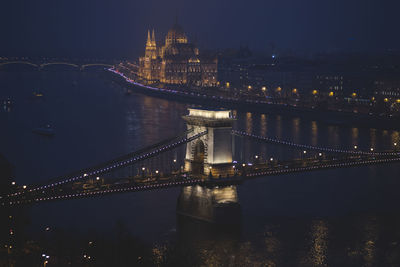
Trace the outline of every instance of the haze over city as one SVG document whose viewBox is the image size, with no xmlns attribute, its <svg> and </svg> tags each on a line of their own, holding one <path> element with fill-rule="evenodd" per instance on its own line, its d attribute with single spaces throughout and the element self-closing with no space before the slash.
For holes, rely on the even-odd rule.
<svg viewBox="0 0 400 267">
<path fill-rule="evenodd" d="M 165 1 L 128 1 L 124 0 L 108 1 L 104 0 L 94 1 L 56 1 L 44 0 L 42 1 L 4 1 L 1 5 L 3 13 L 0 19 L 2 36 L 0 51 L 8 55 L 64 56 L 119 57 L 129 58 L 138 56 L 142 52 L 140 44 L 145 40 L 147 28 L 154 28 L 158 36 L 165 34 L 177 15 L 180 23 L 188 33 L 192 40 L 197 39 L 199 46 L 210 48 L 236 48 L 242 45 L 248 45 L 252 50 L 270 52 L 272 45 L 279 51 L 311 54 L 315 53 L 345 51 L 349 52 L 397 50 L 400 45 L 398 30 L 397 11 L 400 7 L 398 1 L 387 0 L 383 1 L 371 0 L 359 1 L 331 0 L 319 1 L 315 0 L 255 1 L 224 0 L 186 1 L 181 0 Z"/>
</svg>

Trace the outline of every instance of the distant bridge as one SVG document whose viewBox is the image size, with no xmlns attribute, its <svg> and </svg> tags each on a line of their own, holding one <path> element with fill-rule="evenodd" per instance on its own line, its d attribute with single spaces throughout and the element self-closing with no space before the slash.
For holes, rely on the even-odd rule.
<svg viewBox="0 0 400 267">
<path fill-rule="evenodd" d="M 149 146 L 92 167 L 80 170 L 72 174 L 57 178 L 40 185 L 31 185 L 15 188 L 15 191 L 0 197 L 3 206 L 25 204 L 74 198 L 98 196 L 106 194 L 160 189 L 177 186 L 200 185 L 211 186 L 237 184 L 257 177 L 281 175 L 296 172 L 307 172 L 327 169 L 379 164 L 386 164 L 400 162 L 400 151 L 356 151 L 345 149 L 311 146 L 251 134 L 231 129 L 233 119 L 228 111 L 216 111 L 189 109 L 191 113 L 183 118 L 187 121 L 188 130 L 182 133 Z M 318 154 L 307 158 L 284 160 L 273 158 L 250 162 L 246 159 L 240 162 L 233 160 L 232 147 L 232 136 L 239 136 L 260 142 L 264 142 L 288 146 L 300 150 L 307 149 L 311 151 L 315 150 Z M 176 157 L 177 151 L 185 147 L 186 153 L 184 160 L 184 166 L 179 167 L 183 158 Z M 115 179 L 114 175 L 127 177 Z M 125 171 L 122 175 L 119 171 Z"/>
<path fill-rule="evenodd" d="M 113 66 L 114 65 L 103 63 L 90 63 L 82 64 L 67 62 L 61 62 L 63 61 L 57 62 L 52 62 L 36 63 L 28 61 L 7 61 L 5 62 L 1 62 L 0 65 L 0 69 L 5 66 L 10 65 L 24 65 L 31 66 L 38 69 L 38 70 L 42 70 L 49 66 L 67 66 L 75 68 L 80 70 L 84 70 L 89 67 L 99 67 L 112 68 Z"/>
</svg>

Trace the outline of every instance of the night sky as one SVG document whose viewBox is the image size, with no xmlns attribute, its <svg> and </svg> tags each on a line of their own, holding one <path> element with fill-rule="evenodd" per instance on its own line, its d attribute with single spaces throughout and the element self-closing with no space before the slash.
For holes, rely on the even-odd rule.
<svg viewBox="0 0 400 267">
<path fill-rule="evenodd" d="M 400 48 L 399 22 L 398 17 L 400 6 L 399 1 L 389 0 L 206 0 L 199 1 L 179 0 L 95 0 L 3 0 L 0 5 L 0 22 L 1 32 L 0 55 L 54 56 L 115 58 L 122 57 L 134 58 L 143 52 L 147 28 L 155 28 L 158 41 L 164 37 L 168 29 L 174 22 L 176 16 L 191 40 L 196 39 L 200 48 L 237 48 L 241 44 L 247 44 L 252 50 L 269 51 L 273 43 L 278 51 L 288 51 L 314 53 L 319 52 L 350 51 L 368 51 Z"/>
</svg>

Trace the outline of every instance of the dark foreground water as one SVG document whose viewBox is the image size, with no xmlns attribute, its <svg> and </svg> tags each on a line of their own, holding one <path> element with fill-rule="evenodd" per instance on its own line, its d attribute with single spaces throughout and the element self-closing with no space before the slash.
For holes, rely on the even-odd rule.
<svg viewBox="0 0 400 267">
<path fill-rule="evenodd" d="M 256 179 L 230 189 L 232 194 L 237 193 L 238 204 L 228 219 L 232 222 L 229 227 L 203 222 L 177 214 L 177 206 L 186 205 L 193 211 L 201 213 L 209 208 L 209 199 L 218 192 L 205 192 L 192 187 L 191 195 L 186 198 L 185 192 L 178 188 L 147 192 L 128 193 L 103 197 L 40 204 L 24 209 L 25 222 L 20 234 L 24 240 L 33 242 L 36 249 L 30 248 L 31 253 L 46 253 L 54 255 L 48 266 L 79 265 L 107 266 L 159 265 L 172 266 L 400 266 L 400 164 L 394 164 L 322 171 Z M 15 103 L 10 110 L 2 108 L 0 112 L 0 151 L 16 168 L 16 180 L 19 185 L 38 182 L 109 159 L 182 132 L 185 126 L 181 116 L 186 114 L 188 105 L 135 94 L 127 96 L 122 88 L 103 78 L 101 72 L 0 72 L 0 100 L 10 96 Z M 333 126 L 303 119 L 264 114 L 238 112 L 235 128 L 267 136 L 276 137 L 306 144 L 350 148 L 355 144 L 364 149 L 373 147 L 377 150 L 390 148 L 394 142 L 400 143 L 400 132 L 360 128 Z M 237 154 L 247 160 L 256 154 L 264 157 L 287 158 L 301 155 L 300 151 L 243 141 L 245 145 Z M 52 139 L 32 134 L 32 129 L 50 123 L 57 133 Z M 30 97 L 34 91 L 45 94 L 41 99 Z"/>
</svg>

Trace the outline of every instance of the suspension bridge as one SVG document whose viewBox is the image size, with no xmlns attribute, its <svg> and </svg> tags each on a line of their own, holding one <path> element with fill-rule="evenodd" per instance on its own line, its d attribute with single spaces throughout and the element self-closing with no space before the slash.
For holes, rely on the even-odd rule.
<svg viewBox="0 0 400 267">
<path fill-rule="evenodd" d="M 190 108 L 189 114 L 182 117 L 186 122 L 187 130 L 177 135 L 127 154 L 79 171 L 52 179 L 44 183 L 21 186 L 16 185 L 13 191 L 0 197 L 0 203 L 4 206 L 11 206 L 77 198 L 101 196 L 107 194 L 140 191 L 155 190 L 165 188 L 198 185 L 211 187 L 238 184 L 242 183 L 249 179 L 287 174 L 297 172 L 307 172 L 319 170 L 360 166 L 367 165 L 396 163 L 400 161 L 400 153 L 396 150 L 382 151 L 336 148 L 313 146 L 257 135 L 238 130 L 232 130 L 234 120 L 230 110 L 209 110 Z M 308 155 L 300 158 L 281 159 L 259 155 L 252 158 L 241 158 L 235 159 L 235 151 L 243 151 L 243 147 L 235 147 L 235 138 L 240 138 L 263 145 L 287 146 Z"/>
</svg>

